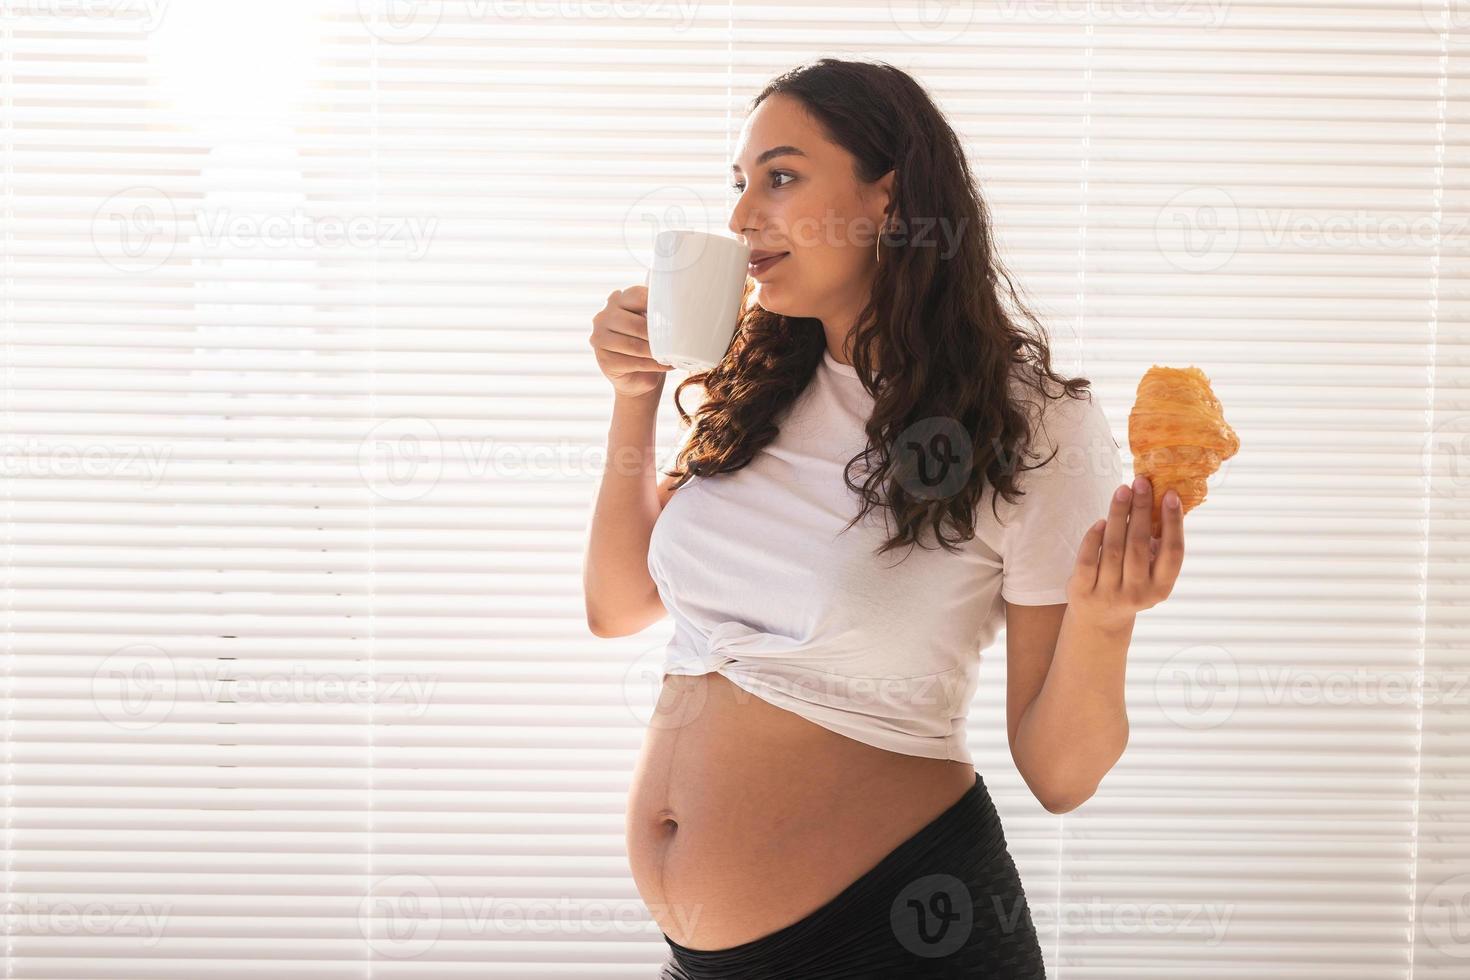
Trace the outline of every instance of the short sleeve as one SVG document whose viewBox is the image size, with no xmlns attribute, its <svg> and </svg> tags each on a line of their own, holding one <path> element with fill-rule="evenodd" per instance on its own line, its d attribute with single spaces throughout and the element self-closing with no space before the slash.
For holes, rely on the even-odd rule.
<svg viewBox="0 0 1470 980">
<path fill-rule="evenodd" d="M 1018 474 L 1017 485 L 1026 492 L 1012 504 L 1000 496 L 996 505 L 1002 524 L 999 535 L 1002 564 L 1002 597 L 1011 604 L 1044 605 L 1066 602 L 1066 590 L 1083 536 L 1095 521 L 1107 516 L 1113 491 L 1124 481 L 1121 451 L 1112 435 L 1109 420 L 1096 395 L 1088 391 L 1082 399 L 1067 395 L 1047 400 L 1029 451 L 1018 466 L 1033 467 L 1056 451 L 1056 456 L 1038 468 L 1028 468 Z"/>
</svg>

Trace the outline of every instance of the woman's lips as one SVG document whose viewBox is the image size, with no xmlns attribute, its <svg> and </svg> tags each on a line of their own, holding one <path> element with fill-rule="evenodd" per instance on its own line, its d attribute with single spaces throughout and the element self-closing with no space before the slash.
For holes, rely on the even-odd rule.
<svg viewBox="0 0 1470 980">
<path fill-rule="evenodd" d="M 758 261 L 753 261 L 749 263 L 748 268 L 749 274 L 754 277 L 758 278 L 783 259 L 789 255 L 789 253 L 781 253 L 781 254 L 763 259 Z"/>
</svg>

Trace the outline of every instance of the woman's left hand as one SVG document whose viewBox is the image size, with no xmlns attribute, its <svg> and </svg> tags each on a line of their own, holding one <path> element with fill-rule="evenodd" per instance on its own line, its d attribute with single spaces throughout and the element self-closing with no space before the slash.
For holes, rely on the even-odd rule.
<svg viewBox="0 0 1470 980">
<path fill-rule="evenodd" d="M 1179 499 L 1172 489 L 1165 495 L 1161 512 L 1161 538 L 1151 538 L 1152 489 L 1147 479 L 1140 476 L 1123 500 L 1115 492 L 1107 517 L 1091 527 L 1082 539 L 1072 575 L 1067 584 L 1068 608 L 1092 623 L 1103 626 L 1129 626 L 1137 612 L 1151 608 L 1169 596 L 1181 569 L 1184 555 L 1183 511 L 1170 503 Z"/>
</svg>

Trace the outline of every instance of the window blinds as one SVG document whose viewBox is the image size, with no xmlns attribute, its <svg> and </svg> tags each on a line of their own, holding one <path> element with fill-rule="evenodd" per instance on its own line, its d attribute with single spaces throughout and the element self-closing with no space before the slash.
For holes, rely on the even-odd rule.
<svg viewBox="0 0 1470 980">
<path fill-rule="evenodd" d="M 1030 799 L 1004 748 L 1004 636 L 985 652 L 971 726 L 977 764 L 997 796 L 1054 977 L 1462 977 L 1470 962 L 1470 726 L 1466 723 L 1467 315 L 1467 23 L 1449 3 L 1159 5 L 1035 3 L 527 4 L 383 1 L 7 3 L 0 18 L 0 328 L 5 476 L 4 814 L 7 977 L 653 977 L 665 947 L 634 892 L 623 851 L 623 807 L 668 624 L 612 641 L 585 632 L 578 574 L 612 398 L 585 345 L 591 317 L 611 289 L 642 282 L 654 232 L 670 227 L 725 228 L 725 178 L 746 101 L 773 74 L 818 55 L 880 58 L 916 73 L 965 137 L 1005 254 L 1050 327 L 1059 369 L 1091 377 L 1122 447 L 1136 379 L 1153 363 L 1204 367 L 1244 443 L 1188 522 L 1189 558 L 1175 595 L 1139 618 L 1128 671 L 1132 744 L 1093 801 L 1058 818 Z M 660 444 L 673 451 L 676 415 L 666 397 Z"/>
</svg>

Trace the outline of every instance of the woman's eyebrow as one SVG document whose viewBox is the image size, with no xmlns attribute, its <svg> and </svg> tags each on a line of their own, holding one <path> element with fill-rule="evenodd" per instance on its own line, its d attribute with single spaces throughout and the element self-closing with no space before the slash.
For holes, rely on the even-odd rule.
<svg viewBox="0 0 1470 980">
<path fill-rule="evenodd" d="M 788 145 L 782 145 L 767 150 L 760 154 L 755 163 L 758 167 L 779 156 L 788 155 L 807 156 L 804 152 L 796 147 Z M 742 171 L 738 164 L 732 164 L 731 169 L 733 173 Z"/>
</svg>

